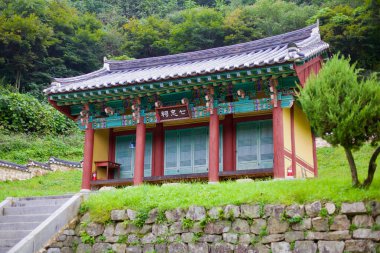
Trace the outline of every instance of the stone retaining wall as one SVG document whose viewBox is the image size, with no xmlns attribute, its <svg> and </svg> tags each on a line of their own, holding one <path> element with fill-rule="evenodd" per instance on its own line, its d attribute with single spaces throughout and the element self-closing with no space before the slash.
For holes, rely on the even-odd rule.
<svg viewBox="0 0 380 253">
<path fill-rule="evenodd" d="M 0 181 L 4 181 L 9 180 L 9 181 L 29 179 L 36 176 L 40 176 L 50 172 L 59 170 L 60 171 L 64 171 L 76 169 L 81 169 L 81 163 L 77 162 L 73 162 L 59 159 L 51 157 L 47 163 L 43 163 L 30 160 L 27 165 L 21 165 L 10 162 L 0 160 Z"/>
<path fill-rule="evenodd" d="M 208 209 L 200 206 L 193 206 L 187 209 L 178 208 L 174 210 L 163 212 L 153 209 L 149 213 L 139 214 L 132 210 L 113 210 L 110 215 L 111 219 L 106 225 L 90 222 L 88 213 L 79 218 L 60 234 L 56 236 L 56 240 L 43 251 L 49 253 L 80 253 L 91 252 L 100 253 L 109 252 L 126 253 L 154 252 L 185 253 L 189 252 L 200 253 L 243 253 L 247 252 L 254 253 L 313 253 L 380 252 L 380 202 L 370 202 L 344 203 L 339 207 L 332 203 L 315 202 L 307 205 L 270 205 L 250 204 L 238 206 L 230 205 Z"/>
</svg>

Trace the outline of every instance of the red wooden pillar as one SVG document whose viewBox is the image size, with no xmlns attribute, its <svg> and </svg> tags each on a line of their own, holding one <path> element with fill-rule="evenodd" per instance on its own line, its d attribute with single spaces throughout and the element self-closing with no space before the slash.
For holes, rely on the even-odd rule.
<svg viewBox="0 0 380 253">
<path fill-rule="evenodd" d="M 82 190 L 90 190 L 90 183 L 92 172 L 93 155 L 94 139 L 94 130 L 92 127 L 92 123 L 88 123 L 87 125 L 87 129 L 85 131 L 84 155 L 83 167 L 82 180 Z"/>
<path fill-rule="evenodd" d="M 283 122 L 283 117 L 282 108 L 278 106 L 273 108 L 273 133 L 274 163 L 273 167 L 274 173 L 274 178 L 284 178 L 285 176 L 284 152 L 284 143 Z"/>
<path fill-rule="evenodd" d="M 144 171 L 144 164 L 145 148 L 146 130 L 146 126 L 145 126 L 143 117 L 141 117 L 139 122 L 136 127 L 136 143 L 135 158 L 134 179 L 133 178 L 134 185 L 139 185 L 143 183 Z"/>
<path fill-rule="evenodd" d="M 155 129 L 154 128 L 153 143 L 153 166 L 152 176 L 163 176 L 164 174 L 164 131 L 163 124 L 161 123 L 157 123 Z"/>
<path fill-rule="evenodd" d="M 235 170 L 234 157 L 234 144 L 235 146 L 234 139 L 234 133 L 233 118 L 233 114 L 229 114 L 225 116 L 225 117 L 223 125 L 223 170 L 226 171 L 233 171 Z"/>
<path fill-rule="evenodd" d="M 210 115 L 209 132 L 209 182 L 218 182 L 219 180 L 219 126 L 219 117 L 217 113 L 217 109 L 214 109 L 212 115 Z"/>
</svg>

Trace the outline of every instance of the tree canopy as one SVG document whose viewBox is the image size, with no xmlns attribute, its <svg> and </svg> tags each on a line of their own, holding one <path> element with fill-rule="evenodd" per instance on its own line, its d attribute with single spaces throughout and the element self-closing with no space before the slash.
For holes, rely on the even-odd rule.
<svg viewBox="0 0 380 253">
<path fill-rule="evenodd" d="M 41 90 L 50 83 L 52 77 L 68 77 L 90 72 L 100 68 L 103 57 L 143 58 L 204 49 L 249 41 L 297 29 L 320 20 L 322 38 L 330 44 L 332 52 L 340 52 L 358 62 L 358 66 L 371 72 L 379 70 L 380 41 L 379 0 L 326 0 L 322 1 L 308 0 L 145 0 L 139 1 L 121 0 L 0 0 L 0 78 L 13 85 L 23 92 L 29 92 L 36 96 L 41 96 Z"/>
</svg>

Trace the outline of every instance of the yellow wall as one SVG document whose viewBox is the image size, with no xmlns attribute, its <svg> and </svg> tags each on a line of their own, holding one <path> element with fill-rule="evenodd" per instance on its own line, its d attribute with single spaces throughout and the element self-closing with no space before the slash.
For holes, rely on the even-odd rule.
<svg viewBox="0 0 380 253">
<path fill-rule="evenodd" d="M 314 167 L 313 156 L 313 143 L 311 130 L 310 125 L 305 115 L 301 109 L 295 104 L 294 107 L 294 124 L 295 142 L 296 156 L 308 164 L 312 167 Z M 301 170 L 300 173 L 297 168 L 297 178 L 302 176 Z"/>
<path fill-rule="evenodd" d="M 283 108 L 283 125 L 284 143 L 284 149 L 290 152 L 292 151 L 291 142 L 291 119 L 290 108 Z"/>
<path fill-rule="evenodd" d="M 95 162 L 98 161 L 108 161 L 109 147 L 109 129 L 99 129 L 94 131 L 94 140 L 93 159 L 93 163 L 92 170 L 95 171 Z M 97 174 L 98 179 L 102 179 L 106 177 L 105 172 L 104 173 L 100 172 L 98 172 L 98 176 Z"/>
</svg>

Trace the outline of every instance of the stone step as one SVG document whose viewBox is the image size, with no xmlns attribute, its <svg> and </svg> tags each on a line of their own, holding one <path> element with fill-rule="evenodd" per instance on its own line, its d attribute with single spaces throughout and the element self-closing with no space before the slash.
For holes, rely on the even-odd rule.
<svg viewBox="0 0 380 253">
<path fill-rule="evenodd" d="M 22 239 L 0 239 L 0 247 L 12 247 L 20 241 Z"/>
<path fill-rule="evenodd" d="M 14 222 L 10 223 L 0 223 L 0 231 L 5 230 L 32 230 L 37 227 L 40 223 L 41 222 L 19 222 L 15 223 Z"/>
<path fill-rule="evenodd" d="M 18 231 L 10 230 L 1 230 L 0 233 L 0 239 L 20 239 L 24 237 L 29 234 L 32 230 L 16 230 Z"/>
<path fill-rule="evenodd" d="M 42 214 L 28 215 L 14 215 L 0 216 L 0 223 L 6 223 L 25 222 L 41 222 L 48 218 L 50 214 L 44 213 L 40 213 Z"/>
<path fill-rule="evenodd" d="M 4 253 L 8 252 L 11 248 L 10 246 L 8 247 L 0 247 L 0 253 Z"/>
<path fill-rule="evenodd" d="M 27 207 L 29 206 L 23 207 L 5 207 L 3 210 L 3 212 L 4 216 L 9 215 L 24 215 L 35 214 L 48 213 L 52 213 L 60 207 L 60 205 L 50 205 L 52 206 L 46 205 L 48 206 L 33 206 Z"/>
<path fill-rule="evenodd" d="M 55 199 L 40 199 L 30 200 L 24 199 L 13 201 L 10 207 L 23 207 L 40 206 L 59 205 L 61 205 L 70 199 L 68 198 L 57 198 Z"/>
</svg>

